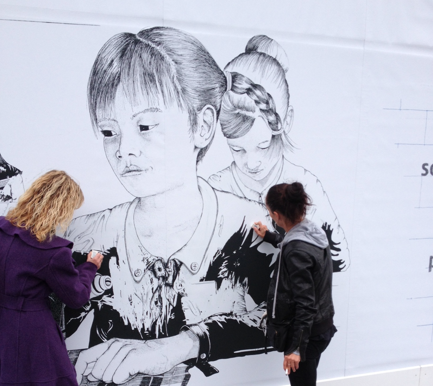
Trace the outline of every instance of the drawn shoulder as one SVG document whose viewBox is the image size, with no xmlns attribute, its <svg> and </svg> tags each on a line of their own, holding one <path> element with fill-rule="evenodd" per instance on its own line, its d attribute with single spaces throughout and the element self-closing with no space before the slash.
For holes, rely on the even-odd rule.
<svg viewBox="0 0 433 386">
<path fill-rule="evenodd" d="M 71 223 L 64 237 L 73 242 L 75 251 L 83 252 L 87 252 L 92 248 L 100 250 L 113 246 L 117 243 L 118 236 L 124 233 L 123 227 L 127 211 L 131 203 L 127 202 L 105 210 L 91 214 L 86 215 L 75 218 Z"/>
<path fill-rule="evenodd" d="M 303 167 L 292 163 L 286 160 L 284 167 L 284 182 L 290 183 L 296 181 L 301 182 L 304 186 L 305 190 L 312 200 L 312 204 L 307 213 L 307 218 L 313 221 L 317 224 L 322 227 L 326 234 L 331 247 L 334 265 L 333 268 L 334 272 L 346 271 L 350 264 L 350 254 L 345 234 L 343 229 L 340 224 L 338 217 L 333 208 L 330 200 L 319 178 L 315 174 Z"/>
<path fill-rule="evenodd" d="M 325 216 L 328 222 L 335 219 L 335 214 L 332 208 L 330 201 L 323 185 L 319 177 L 307 169 L 299 165 L 294 164 L 286 160 L 285 163 L 281 182 L 291 183 L 296 181 L 301 182 L 304 186 L 305 190 L 312 200 L 313 204 L 313 210 L 316 211 L 320 208 L 320 212 L 328 212 Z"/>
<path fill-rule="evenodd" d="M 282 182 L 291 183 L 297 181 L 301 182 L 308 193 L 308 188 L 317 192 L 326 193 L 323 186 L 318 176 L 302 166 L 294 164 L 286 160 L 284 166 L 282 178 Z"/>
<path fill-rule="evenodd" d="M 267 211 L 264 205 L 258 202 L 254 201 L 229 193 L 215 190 L 218 201 L 218 216 L 223 218 L 226 223 L 229 221 L 233 222 L 233 226 L 238 228 L 243 220 L 248 227 L 254 222 L 260 221 L 268 226 L 272 226 L 272 224 Z"/>
<path fill-rule="evenodd" d="M 228 167 L 212 175 L 208 179 L 208 183 L 215 189 L 219 191 L 232 193 L 236 194 L 237 190 L 236 187 L 236 183 L 233 177 L 232 170 L 231 166 Z"/>
</svg>

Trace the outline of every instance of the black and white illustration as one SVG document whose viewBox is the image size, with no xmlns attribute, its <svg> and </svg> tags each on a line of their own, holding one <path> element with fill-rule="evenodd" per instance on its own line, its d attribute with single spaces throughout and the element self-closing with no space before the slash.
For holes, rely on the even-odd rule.
<svg viewBox="0 0 433 386">
<path fill-rule="evenodd" d="M 88 88 L 89 107 L 93 126 L 102 138 L 107 159 L 118 180 L 135 199 L 107 210 L 75 219 L 65 236 L 74 242 L 76 262 L 85 261 L 87 253 L 94 248 L 105 254 L 104 266 L 94 283 L 94 292 L 88 305 L 79 310 L 65 309 L 65 334 L 70 339 L 90 313 L 92 320 L 89 336 L 89 348 L 79 353 L 75 364 L 79 379 L 123 384 L 138 374 L 157 375 L 171 371 L 177 366 L 188 361 L 202 370 L 207 376 L 219 371 L 207 362 L 240 355 L 259 354 L 264 351 L 264 332 L 259 324 L 265 309 L 264 301 L 276 250 L 257 239 L 250 226 L 257 219 L 268 219 L 262 196 L 272 184 L 289 179 L 303 181 L 311 193 L 318 209 L 325 203 L 329 212 L 327 221 L 312 211 L 311 219 L 319 218 L 327 233 L 336 256 L 334 267 L 336 272 L 343 270 L 348 262 L 348 251 L 344 235 L 319 181 L 309 172 L 285 160 L 283 154 L 293 116 L 284 71 L 275 59 L 266 54 L 255 52 L 249 56 L 265 57 L 264 62 L 253 63 L 253 68 L 267 76 L 271 62 L 283 78 L 267 87 L 277 93 L 276 99 L 230 64 L 224 73 L 201 43 L 193 37 L 173 28 L 156 27 L 133 34 L 124 33 L 114 36 L 101 49 L 92 68 Z M 197 175 L 196 164 L 203 158 L 215 135 L 218 117 L 235 161 L 231 167 L 206 181 Z M 250 184 L 263 185 L 258 196 L 245 195 L 224 186 L 227 181 L 236 181 L 240 172 Z M 263 42 L 280 47 L 266 36 L 257 36 L 251 42 Z M 247 114 L 243 115 L 236 102 L 247 106 Z M 234 138 L 226 133 L 234 130 Z"/>
<path fill-rule="evenodd" d="M 350 263 L 349 252 L 345 235 L 321 182 L 316 175 L 303 167 L 290 162 L 290 151 L 294 150 L 289 136 L 294 120 L 294 109 L 290 104 L 290 96 L 286 73 L 289 69 L 289 61 L 283 48 L 274 40 L 264 35 L 257 35 L 250 39 L 246 45 L 245 52 L 237 56 L 224 67 L 229 80 L 228 91 L 224 94 L 220 118 L 221 128 L 234 160 L 230 166 L 210 177 L 209 182 L 215 189 L 235 194 L 246 199 L 264 204 L 265 197 L 269 188 L 278 183 L 298 181 L 303 183 L 313 202 L 313 207 L 306 216 L 321 225 L 327 234 L 334 259 L 334 272 L 339 272 L 347 269 Z"/>
<path fill-rule="evenodd" d="M 105 254 L 104 265 L 95 280 L 91 301 L 82 310 L 65 309 L 65 334 L 70 339 L 90 312 L 93 320 L 89 334 L 89 348 L 80 352 L 76 361 L 76 368 L 79 379 L 119 384 L 130 380 L 138 374 L 155 375 L 163 374 L 186 362 L 199 368 L 208 376 L 219 371 L 207 362 L 239 355 L 258 354 L 264 351 L 264 332 L 259 325 L 265 309 L 265 299 L 276 251 L 256 236 L 251 227 L 254 221 L 267 219 L 265 208 L 259 204 L 228 193 L 216 191 L 204 180 L 197 176 L 196 163 L 204 157 L 215 133 L 222 97 L 227 87 L 226 77 L 202 44 L 193 37 L 173 28 L 155 27 L 136 34 L 119 34 L 110 39 L 99 52 L 91 72 L 88 90 L 89 106 L 93 125 L 102 138 L 107 159 L 118 180 L 135 199 L 105 211 L 76 218 L 65 236 L 74 242 L 74 257 L 78 263 L 85 261 L 88 251 L 96 249 Z"/>
<path fill-rule="evenodd" d="M 106 384 L 208 386 L 260 385 L 279 386 L 288 381 L 281 369 L 281 354 L 271 350 L 265 355 L 264 332 L 260 326 L 268 284 L 278 251 L 255 237 L 250 224 L 259 220 L 274 228 L 263 201 L 271 184 L 298 180 L 304 184 L 313 204 L 306 216 L 326 231 L 334 253 L 333 295 L 337 333 L 320 362 L 319 373 L 321 380 L 432 363 L 432 307 L 433 249 L 431 228 L 433 176 L 432 172 L 433 110 L 430 3 L 420 0 L 413 7 L 370 1 L 347 5 L 343 2 L 280 1 L 263 5 L 242 0 L 213 2 L 153 0 L 74 2 L 47 0 L 2 0 L 0 24 L 0 216 L 6 213 L 35 178 L 52 169 L 65 170 L 82 188 L 85 198 L 64 236 L 74 242 L 73 257 L 79 265 L 91 249 L 100 251 L 106 256 L 92 287 L 91 300 L 78 311 L 58 305 L 59 321 L 81 385 Z"/>
<path fill-rule="evenodd" d="M 106 257 L 94 281 L 90 301 L 81 309 L 61 308 L 59 323 L 65 333 L 67 346 L 81 384 L 132 384 L 157 382 L 167 385 L 185 385 L 190 383 L 190 370 L 199 371 L 206 377 L 217 374 L 223 361 L 260 355 L 267 350 L 262 319 L 266 307 L 265 300 L 277 250 L 257 237 L 251 228 L 252 222 L 261 221 L 274 230 L 263 201 L 267 190 L 274 183 L 298 180 L 304 183 L 315 205 L 307 216 L 323 226 L 333 247 L 335 272 L 345 271 L 350 263 L 346 239 L 320 181 L 311 172 L 286 160 L 293 146 L 288 135 L 293 121 L 285 72 L 279 61 L 283 61 L 284 51 L 277 42 L 264 35 L 254 36 L 247 45 L 246 59 L 253 58 L 253 70 L 230 63 L 224 70 L 194 35 L 169 27 L 152 27 L 137 33 L 117 33 L 95 51 L 87 80 L 87 99 L 91 124 L 84 130 L 95 135 L 105 154 L 105 162 L 130 199 L 100 210 L 82 214 L 73 220 L 64 237 L 74 242 L 73 257 L 77 264 L 84 262 L 89 251 L 98 250 Z M 227 164 L 233 159 L 232 166 L 203 176 L 198 171 L 198 165 L 214 155 L 210 152 L 216 135 L 224 138 Z M 22 186 L 21 171 L 2 160 L 6 174 L 3 192 L 9 191 L 14 180 Z M 20 195 L 14 186 L 13 195 L 6 196 L 8 205 Z M 277 50 L 274 54 L 262 52 L 267 44 Z M 88 137 L 78 132 L 74 135 L 78 143 Z M 112 186 L 104 185 L 105 196 L 110 196 Z M 51 141 L 53 130 L 40 134 Z M 58 164 L 56 160 L 47 159 L 42 165 Z M 87 172 L 80 170 L 76 174 L 77 179 Z M 84 158 L 77 153 L 77 164 Z M 263 79 L 256 76 L 256 72 L 263 73 Z"/>
</svg>

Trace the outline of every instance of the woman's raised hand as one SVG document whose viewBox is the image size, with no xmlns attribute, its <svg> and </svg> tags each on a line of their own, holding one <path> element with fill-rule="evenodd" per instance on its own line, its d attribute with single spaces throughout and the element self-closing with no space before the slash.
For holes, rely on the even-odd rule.
<svg viewBox="0 0 433 386">
<path fill-rule="evenodd" d="M 87 262 L 90 262 L 96 265 L 98 270 L 100 268 L 104 257 L 100 252 L 96 251 L 90 251 L 87 256 Z"/>
<path fill-rule="evenodd" d="M 267 226 L 263 224 L 259 221 L 260 222 L 256 222 L 253 224 L 253 228 L 256 234 L 261 237 L 264 238 L 265 235 L 267 230 L 268 230 Z"/>
</svg>

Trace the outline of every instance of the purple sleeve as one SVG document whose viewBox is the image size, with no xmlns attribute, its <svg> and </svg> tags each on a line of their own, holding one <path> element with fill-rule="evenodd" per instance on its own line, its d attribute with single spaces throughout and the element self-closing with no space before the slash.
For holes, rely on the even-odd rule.
<svg viewBox="0 0 433 386">
<path fill-rule="evenodd" d="M 61 301 L 71 308 L 81 308 L 90 298 L 91 285 L 97 271 L 97 267 L 93 263 L 87 262 L 83 263 L 76 269 L 73 264 L 72 255 L 70 248 L 61 248 L 51 259 L 48 268 L 46 282 Z"/>
</svg>

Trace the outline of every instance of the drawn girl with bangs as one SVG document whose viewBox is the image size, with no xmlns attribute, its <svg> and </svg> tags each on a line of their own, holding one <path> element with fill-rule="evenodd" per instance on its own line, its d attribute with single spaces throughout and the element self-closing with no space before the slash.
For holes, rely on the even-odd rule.
<svg viewBox="0 0 433 386">
<path fill-rule="evenodd" d="M 290 103 L 289 87 L 286 78 L 288 67 L 288 59 L 282 47 L 275 41 L 264 35 L 259 35 L 250 39 L 243 54 L 239 55 L 227 64 L 225 70 L 231 80 L 228 90 L 223 99 L 220 117 L 221 128 L 233 157 L 233 164 L 210 177 L 208 181 L 215 189 L 233 194 L 263 204 L 268 190 L 272 186 L 279 183 L 297 181 L 302 182 L 314 205 L 307 215 L 307 218 L 320 224 L 327 234 L 333 255 L 333 270 L 337 272 L 347 269 L 350 262 L 345 236 L 320 180 L 312 173 L 303 167 L 294 164 L 284 157 L 288 150 L 293 150 L 289 135 L 294 120 L 294 111 Z"/>
<path fill-rule="evenodd" d="M 136 199 L 106 210 L 74 219 L 65 237 L 74 242 L 74 257 L 79 264 L 91 249 L 104 252 L 104 264 L 93 284 L 92 300 L 80 310 L 65 309 L 65 333 L 73 342 L 75 332 L 90 317 L 89 348 L 79 352 L 76 367 L 79 381 L 86 378 L 88 382 L 124 383 L 139 373 L 154 375 L 162 374 L 182 363 L 200 368 L 207 376 L 217 372 L 207 361 L 262 352 L 263 334 L 258 325 L 264 308 L 274 249 L 257 239 L 249 224 L 265 215 L 263 206 L 227 193 L 216 191 L 204 180 L 197 177 L 196 165 L 205 154 L 213 139 L 222 99 L 227 87 L 226 77 L 200 42 L 191 36 L 172 28 L 156 27 L 134 34 L 124 33 L 114 36 L 101 49 L 92 68 L 88 86 L 88 99 L 93 128 L 102 135 L 105 153 L 114 173 L 125 188 Z M 163 384 L 186 384 L 189 374 L 177 378 L 172 371 Z"/>
</svg>

